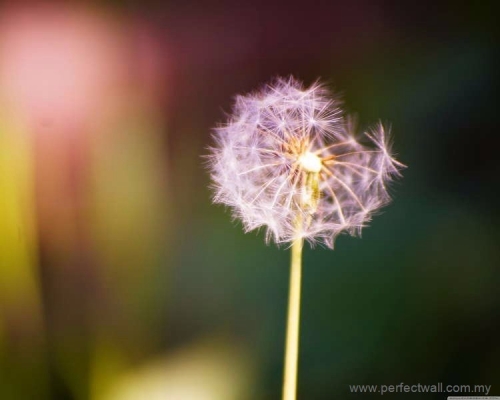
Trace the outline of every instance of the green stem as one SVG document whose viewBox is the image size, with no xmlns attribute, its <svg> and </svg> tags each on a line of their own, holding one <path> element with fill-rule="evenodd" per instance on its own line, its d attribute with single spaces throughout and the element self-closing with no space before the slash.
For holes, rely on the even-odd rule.
<svg viewBox="0 0 500 400">
<path fill-rule="evenodd" d="M 299 338 L 300 306 L 301 284 L 302 251 L 303 245 L 303 238 L 294 239 L 291 250 L 290 284 L 289 291 L 288 314 L 286 337 L 285 363 L 284 370 L 283 393 L 283 400 L 296 400 L 296 394 L 298 362 Z"/>
</svg>

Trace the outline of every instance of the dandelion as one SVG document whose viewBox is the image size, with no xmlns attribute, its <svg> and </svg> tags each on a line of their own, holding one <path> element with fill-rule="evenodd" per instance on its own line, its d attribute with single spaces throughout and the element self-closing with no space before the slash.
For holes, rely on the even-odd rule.
<svg viewBox="0 0 500 400">
<path fill-rule="evenodd" d="M 340 101 L 318 82 L 307 88 L 291 77 L 277 79 L 254 93 L 237 97 L 232 112 L 227 123 L 215 129 L 214 139 L 216 143 L 208 157 L 214 191 L 214 202 L 227 205 L 232 209 L 234 217 L 241 220 L 246 232 L 263 227 L 266 231 L 266 240 L 278 243 L 291 243 L 292 250 L 289 309 L 285 363 L 284 399 L 294 399 L 296 386 L 301 268 L 301 256 L 304 239 L 313 245 L 319 242 L 333 249 L 335 237 L 344 232 L 358 236 L 377 210 L 389 202 L 388 185 L 404 166 L 393 158 L 388 131 L 381 123 L 362 135 L 357 136 L 354 119 L 343 114 Z"/>
</svg>

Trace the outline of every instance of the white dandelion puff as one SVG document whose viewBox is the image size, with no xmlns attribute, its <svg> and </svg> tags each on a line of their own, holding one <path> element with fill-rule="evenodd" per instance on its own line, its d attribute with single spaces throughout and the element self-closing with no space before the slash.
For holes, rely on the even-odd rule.
<svg viewBox="0 0 500 400">
<path fill-rule="evenodd" d="M 216 144 L 208 157 L 214 192 L 213 201 L 231 207 L 235 218 L 241 219 L 246 232 L 262 227 L 266 228 L 266 239 L 285 244 L 300 238 L 313 243 L 320 242 L 332 248 L 335 238 L 343 232 L 358 236 L 376 211 L 389 202 L 388 184 L 399 175 L 404 165 L 393 158 L 387 129 L 381 124 L 357 138 L 353 120 L 342 113 L 340 101 L 318 82 L 307 88 L 292 77 L 278 79 L 253 93 L 237 97 L 227 123 L 215 129 L 214 136 Z"/>
</svg>

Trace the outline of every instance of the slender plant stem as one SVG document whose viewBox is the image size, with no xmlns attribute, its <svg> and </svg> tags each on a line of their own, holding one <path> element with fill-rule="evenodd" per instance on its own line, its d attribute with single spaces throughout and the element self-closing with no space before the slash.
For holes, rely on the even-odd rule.
<svg viewBox="0 0 500 400">
<path fill-rule="evenodd" d="M 291 252 L 290 280 L 287 324 L 284 374 L 283 389 L 283 400 L 296 400 L 296 395 L 297 378 L 298 364 L 299 336 L 300 308 L 301 284 L 302 255 L 303 238 L 295 239 L 292 245 Z"/>
</svg>

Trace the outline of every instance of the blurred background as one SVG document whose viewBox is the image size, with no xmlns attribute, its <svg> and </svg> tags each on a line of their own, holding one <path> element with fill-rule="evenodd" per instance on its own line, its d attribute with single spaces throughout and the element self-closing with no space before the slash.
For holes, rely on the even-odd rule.
<svg viewBox="0 0 500 400">
<path fill-rule="evenodd" d="M 0 399 L 132 400 L 136 399 L 221 400 L 280 399 L 288 282 L 288 250 L 265 245 L 262 233 L 246 234 L 221 206 L 212 206 L 202 155 L 207 153 L 212 127 L 223 120 L 236 94 L 251 91 L 274 76 L 292 74 L 309 84 L 320 77 L 343 96 L 347 111 L 358 115 L 362 128 L 381 120 L 391 124 L 398 159 L 409 166 L 393 189 L 395 201 L 364 230 L 362 240 L 343 236 L 337 241 L 335 250 L 306 248 L 304 264 L 299 389 L 299 399 L 363 398 L 371 396 L 349 394 L 349 384 L 492 384 L 490 395 L 500 395 L 500 242 L 498 205 L 497 104 L 496 16 L 488 2 L 392 4 L 367 0 L 336 2 L 186 2 L 84 2 L 47 5 L 16 5 L 15 1 L 0 6 Z M 445 394 L 413 394 L 415 398 L 443 399 Z M 393 399 L 412 395 L 388 394 Z"/>
</svg>

